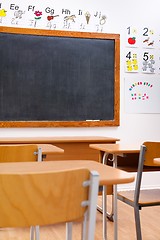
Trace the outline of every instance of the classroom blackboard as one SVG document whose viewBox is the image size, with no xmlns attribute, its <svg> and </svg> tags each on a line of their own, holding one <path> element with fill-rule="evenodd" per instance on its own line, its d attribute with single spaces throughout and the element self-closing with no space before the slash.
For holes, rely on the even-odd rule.
<svg viewBox="0 0 160 240">
<path fill-rule="evenodd" d="M 110 34 L 61 31 L 53 31 L 33 29 L 28 29 L 1 27 L 0 32 L 0 54 L 1 58 L 0 63 L 0 126 L 9 127 L 29 127 L 33 127 L 72 126 L 96 126 L 119 125 L 119 35 L 115 34 Z"/>
</svg>

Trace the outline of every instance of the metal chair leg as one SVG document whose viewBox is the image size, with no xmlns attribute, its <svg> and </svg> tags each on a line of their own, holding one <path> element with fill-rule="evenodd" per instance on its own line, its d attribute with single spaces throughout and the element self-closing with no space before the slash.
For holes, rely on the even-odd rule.
<svg viewBox="0 0 160 240">
<path fill-rule="evenodd" d="M 141 228 L 140 219 L 139 207 L 137 206 L 134 207 L 135 222 L 136 228 L 136 232 L 137 240 L 142 240 Z"/>
<path fill-rule="evenodd" d="M 31 226 L 30 229 L 30 240 L 39 240 L 40 238 L 39 230 L 39 226 Z"/>
<path fill-rule="evenodd" d="M 39 240 L 40 239 L 39 226 L 35 226 L 35 240 Z"/>
<path fill-rule="evenodd" d="M 72 222 L 67 222 L 66 225 L 66 240 L 72 240 Z M 83 237 L 82 239 L 84 239 Z"/>
<path fill-rule="evenodd" d="M 32 226 L 30 228 L 30 240 L 34 240 L 35 228 L 36 227 Z"/>
</svg>

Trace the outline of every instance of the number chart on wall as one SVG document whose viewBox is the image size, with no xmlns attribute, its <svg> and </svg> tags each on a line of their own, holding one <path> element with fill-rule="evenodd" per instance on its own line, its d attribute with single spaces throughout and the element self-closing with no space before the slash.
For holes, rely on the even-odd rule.
<svg viewBox="0 0 160 240">
<path fill-rule="evenodd" d="M 135 27 L 129 26 L 126 28 L 125 49 L 125 104 L 126 112 L 133 113 L 160 113 L 160 51 L 160 31 L 146 26 L 140 29 Z"/>
</svg>

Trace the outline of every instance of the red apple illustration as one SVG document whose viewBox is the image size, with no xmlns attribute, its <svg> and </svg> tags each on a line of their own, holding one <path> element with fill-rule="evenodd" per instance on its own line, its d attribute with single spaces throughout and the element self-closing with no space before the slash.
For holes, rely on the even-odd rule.
<svg viewBox="0 0 160 240">
<path fill-rule="evenodd" d="M 135 37 L 132 37 L 128 38 L 128 43 L 133 45 L 134 44 L 136 43 L 136 38 Z"/>
</svg>

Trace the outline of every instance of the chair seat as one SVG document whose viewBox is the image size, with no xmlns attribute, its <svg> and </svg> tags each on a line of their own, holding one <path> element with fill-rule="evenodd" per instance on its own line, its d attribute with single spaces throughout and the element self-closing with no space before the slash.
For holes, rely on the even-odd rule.
<svg viewBox="0 0 160 240">
<path fill-rule="evenodd" d="M 160 189 L 145 189 L 147 190 L 142 190 L 140 191 L 139 206 L 147 206 L 160 205 Z M 134 190 L 129 190 L 131 191 L 120 191 L 118 194 L 118 198 L 122 200 L 122 197 L 124 202 L 130 202 L 130 205 L 134 206 Z"/>
</svg>

